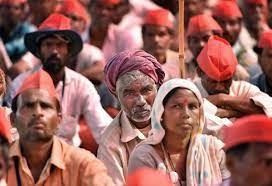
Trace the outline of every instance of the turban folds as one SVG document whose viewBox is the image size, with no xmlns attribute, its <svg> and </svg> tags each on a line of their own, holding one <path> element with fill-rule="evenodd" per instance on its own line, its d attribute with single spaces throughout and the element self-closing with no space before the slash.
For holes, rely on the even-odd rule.
<svg viewBox="0 0 272 186">
<path fill-rule="evenodd" d="M 116 89 L 116 83 L 119 77 L 130 71 L 138 70 L 145 74 L 154 80 L 156 84 L 157 84 L 161 85 L 163 82 L 165 74 L 161 67 L 160 63 L 156 60 L 156 58 L 146 52 L 142 50 L 136 50 L 132 51 L 125 51 L 115 55 L 109 61 L 106 65 L 104 70 L 105 76 L 105 82 L 110 92 L 114 93 Z"/>
<path fill-rule="evenodd" d="M 230 126 L 225 128 L 223 133 L 224 137 L 225 147 L 223 147 L 227 150 L 238 145 L 246 143 L 262 142 L 267 143 L 271 143 L 272 145 L 272 119 L 271 119 L 264 115 L 253 115 L 238 119 Z"/>
<path fill-rule="evenodd" d="M 188 36 L 192 36 L 190 35 L 196 34 L 200 32 L 207 31 L 217 31 L 221 33 L 223 32 L 222 28 L 219 25 L 211 16 L 203 14 L 199 15 L 197 15 L 190 18 L 188 26 L 187 35 Z"/>
<path fill-rule="evenodd" d="M 231 45 L 224 39 L 217 36 L 214 36 L 210 37 L 207 43 L 202 50 L 197 58 L 198 66 L 199 64 L 200 69 L 210 78 L 217 81 L 222 81 L 227 80 L 231 78 L 235 72 L 237 64 L 238 64 L 237 59 L 234 53 L 233 52 Z"/>
</svg>

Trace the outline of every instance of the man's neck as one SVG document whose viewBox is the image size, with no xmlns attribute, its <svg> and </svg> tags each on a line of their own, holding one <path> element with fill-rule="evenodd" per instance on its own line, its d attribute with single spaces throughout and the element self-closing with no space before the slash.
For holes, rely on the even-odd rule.
<svg viewBox="0 0 272 186">
<path fill-rule="evenodd" d="M 164 144 L 167 150 L 170 154 L 175 154 L 185 152 L 187 152 L 188 146 L 189 146 L 190 136 L 186 137 L 183 137 L 183 140 L 180 136 L 168 133 L 166 133 L 164 138 L 163 141 Z"/>
<path fill-rule="evenodd" d="M 54 86 L 57 87 L 58 83 L 64 79 L 65 77 L 65 68 L 64 68 L 62 69 L 58 72 L 59 73 L 53 74 L 49 73 L 51 77 L 53 80 Z"/>
<path fill-rule="evenodd" d="M 50 157 L 52 149 L 53 143 L 53 138 L 47 142 L 34 142 L 24 141 L 20 140 L 20 144 L 23 157 L 25 157 L 26 161 L 35 181 L 36 182 L 37 182 L 39 178 L 41 173 L 47 162 Z"/>
</svg>

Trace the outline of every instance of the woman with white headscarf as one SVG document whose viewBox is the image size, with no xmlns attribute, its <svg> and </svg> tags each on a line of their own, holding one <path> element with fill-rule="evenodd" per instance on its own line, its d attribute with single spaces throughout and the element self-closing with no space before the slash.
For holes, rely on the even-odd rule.
<svg viewBox="0 0 272 186">
<path fill-rule="evenodd" d="M 230 176 L 225 164 L 225 154 L 223 150 L 224 143 L 212 136 L 202 134 L 205 120 L 204 117 L 203 100 L 199 91 L 193 83 L 187 80 L 179 79 L 173 79 L 163 84 L 160 88 L 154 102 L 151 119 L 152 128 L 149 133 L 148 138 L 136 146 L 129 160 L 129 173 L 139 168 L 146 167 L 161 170 L 168 174 L 175 185 L 184 185 L 189 186 L 204 185 L 206 186 L 219 184 Z"/>
</svg>

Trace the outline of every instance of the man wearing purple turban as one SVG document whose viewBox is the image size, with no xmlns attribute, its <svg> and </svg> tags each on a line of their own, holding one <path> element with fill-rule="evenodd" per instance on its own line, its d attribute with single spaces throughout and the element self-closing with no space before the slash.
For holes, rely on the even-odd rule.
<svg viewBox="0 0 272 186">
<path fill-rule="evenodd" d="M 104 71 L 105 73 L 105 83 L 110 91 L 119 101 L 121 105 L 121 111 L 106 129 L 101 138 L 102 140 L 98 149 L 98 158 L 104 162 L 108 169 L 108 173 L 113 179 L 116 185 L 124 185 L 128 170 L 128 161 L 131 153 L 135 146 L 147 136 L 150 129 L 151 108 L 154 100 L 157 93 L 157 89 L 163 82 L 165 74 L 155 57 L 141 50 L 134 51 L 124 51 L 114 56 L 107 64 Z"/>
</svg>

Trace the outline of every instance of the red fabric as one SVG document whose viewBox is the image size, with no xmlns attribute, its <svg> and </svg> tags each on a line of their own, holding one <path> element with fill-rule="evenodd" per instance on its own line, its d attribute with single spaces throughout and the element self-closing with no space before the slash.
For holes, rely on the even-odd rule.
<svg viewBox="0 0 272 186">
<path fill-rule="evenodd" d="M 198 34 L 200 32 L 213 30 L 211 31 L 218 31 L 222 33 L 223 31 L 221 27 L 219 25 L 211 16 L 203 14 L 199 15 L 197 15 L 190 18 L 188 26 L 187 35 L 188 36 L 195 34 Z"/>
<path fill-rule="evenodd" d="M 55 13 L 53 13 L 44 21 L 42 23 L 39 27 L 38 29 L 41 30 L 53 29 L 58 30 L 71 30 L 71 26 L 70 19 L 61 14 Z"/>
<path fill-rule="evenodd" d="M 225 149 L 227 150 L 238 145 L 245 143 L 257 142 L 272 143 L 272 119 L 271 119 L 264 115 L 252 115 L 239 119 L 238 119 L 234 122 L 232 126 L 224 128 L 223 133 L 224 140 L 225 144 Z"/>
<path fill-rule="evenodd" d="M 262 33 L 258 43 L 258 47 L 261 48 L 272 48 L 272 30 L 268 30 L 270 31 L 265 31 Z"/>
<path fill-rule="evenodd" d="M 53 97 L 57 97 L 57 96 L 53 81 L 49 74 L 45 71 L 41 69 L 41 70 L 38 71 L 32 74 L 25 79 L 22 85 L 17 92 L 16 95 L 17 96 L 23 92 L 29 89 L 41 89 L 45 90 Z"/>
<path fill-rule="evenodd" d="M 11 142 L 11 135 L 10 130 L 11 126 L 9 118 L 6 116 L 6 112 L 4 108 L 2 107 L 0 107 L 0 135 L 5 138 L 10 142 Z"/>
<path fill-rule="evenodd" d="M 126 182 L 126 186 L 160 186 L 158 185 L 165 186 L 173 186 L 168 176 L 164 173 L 158 170 L 156 170 L 148 168 L 141 168 L 132 173 L 128 175 Z"/>
<path fill-rule="evenodd" d="M 174 27 L 174 18 L 170 11 L 169 11 L 165 9 L 158 9 L 156 10 L 152 10 L 148 11 L 146 15 L 144 20 L 144 24 L 149 24 L 153 25 L 164 26 L 173 29 Z"/>
<path fill-rule="evenodd" d="M 101 0 L 102 2 L 106 4 L 115 5 L 121 2 L 121 0 Z"/>
<path fill-rule="evenodd" d="M 87 124 L 85 119 L 82 117 L 81 116 L 79 123 L 80 128 L 79 135 L 81 140 L 81 144 L 80 147 L 90 151 L 91 152 L 96 155 L 97 153 L 98 145 L 95 140 L 90 129 Z"/>
<path fill-rule="evenodd" d="M 204 47 L 197 58 L 197 61 L 199 66 L 204 73 L 213 80 L 222 81 L 230 79 L 233 75 L 236 69 L 237 63 L 238 65 L 237 59 L 234 53 L 233 52 L 231 45 L 224 39 L 217 36 L 212 36 Z"/>
<path fill-rule="evenodd" d="M 64 0 L 62 4 L 62 6 L 60 12 L 64 14 L 71 14 L 76 16 L 84 20 L 86 25 L 87 24 L 90 22 L 90 18 L 86 10 L 81 3 L 77 0 Z"/>
<path fill-rule="evenodd" d="M 132 51 L 128 50 L 127 51 L 121 52 L 112 57 L 106 65 L 104 69 L 105 78 L 105 82 L 107 86 L 111 93 L 114 93 L 116 88 L 116 83 L 118 79 L 119 76 L 121 76 L 126 73 L 134 70 L 138 70 L 147 75 L 155 81 L 155 83 L 161 85 L 163 82 L 165 75 L 165 74 L 159 62 L 150 54 L 142 50 L 136 50 Z"/>
<path fill-rule="evenodd" d="M 213 11 L 213 15 L 214 17 L 223 18 L 241 18 L 243 17 L 241 12 L 240 9 L 235 1 L 223 0 L 222 0 L 214 7 Z"/>
</svg>

